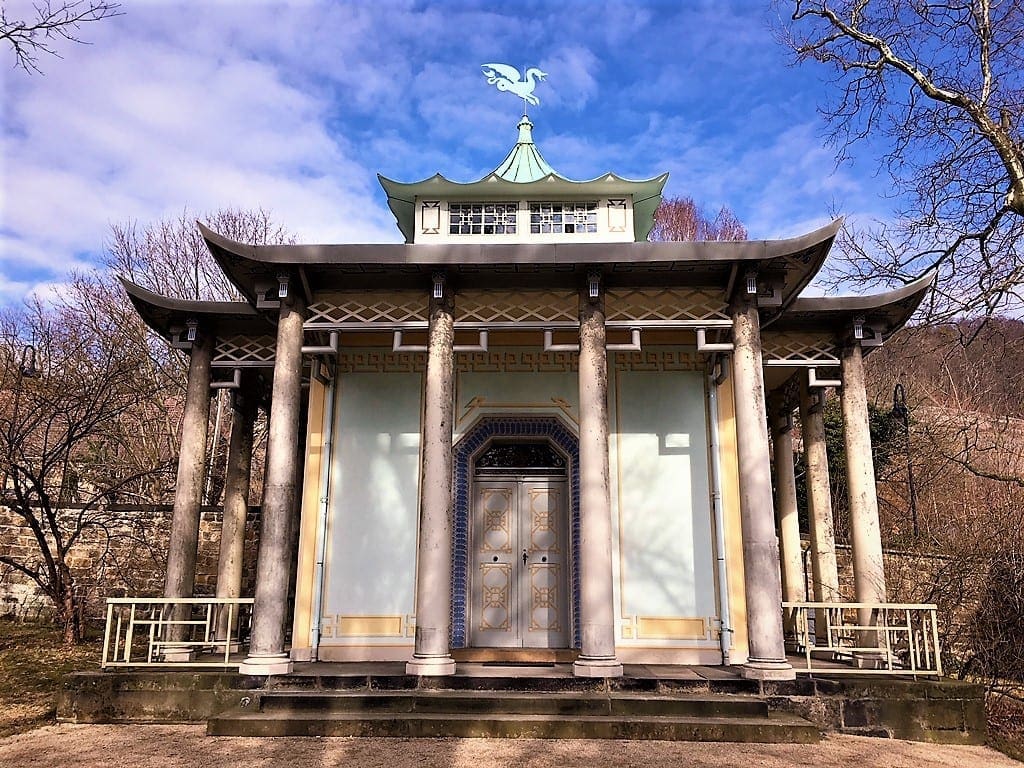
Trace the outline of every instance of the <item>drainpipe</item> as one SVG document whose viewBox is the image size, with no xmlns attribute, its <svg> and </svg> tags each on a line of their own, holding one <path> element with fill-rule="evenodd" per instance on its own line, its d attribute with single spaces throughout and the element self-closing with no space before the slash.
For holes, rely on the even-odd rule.
<svg viewBox="0 0 1024 768">
<path fill-rule="evenodd" d="M 717 378 L 712 371 L 708 378 L 710 434 L 710 454 L 711 462 L 713 515 L 715 531 L 715 541 L 717 574 L 719 585 L 720 642 L 723 665 L 730 665 L 730 652 L 733 630 L 731 626 L 724 526 L 724 515 L 722 501 L 721 470 L 719 454 L 720 438 L 718 421 Z"/>
<path fill-rule="evenodd" d="M 328 382 L 325 395 L 325 403 L 323 443 L 321 451 L 321 467 L 319 483 L 320 495 L 320 505 L 317 524 L 313 594 L 313 602 L 311 622 L 311 661 L 317 661 L 320 641 L 324 582 L 330 490 L 330 472 L 333 459 L 334 408 L 337 373 Z"/>
</svg>

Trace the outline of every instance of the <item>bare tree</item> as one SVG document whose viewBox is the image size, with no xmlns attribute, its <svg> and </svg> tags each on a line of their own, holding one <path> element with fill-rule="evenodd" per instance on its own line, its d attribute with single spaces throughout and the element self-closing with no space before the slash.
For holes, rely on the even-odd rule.
<svg viewBox="0 0 1024 768">
<path fill-rule="evenodd" d="M 852 280 L 890 284 L 906 283 L 934 264 L 939 267 L 941 279 L 927 306 L 933 317 L 945 319 L 964 313 L 994 314 L 1022 305 L 1024 280 L 1024 257 L 1020 245 L 1024 231 L 1024 145 L 1021 140 L 1021 117 L 1024 104 L 1024 9 L 1019 2 L 1000 0 L 944 0 L 940 2 L 892 0 L 776 0 L 791 21 L 779 31 L 783 40 L 795 53 L 797 62 L 817 61 L 832 69 L 838 96 L 821 108 L 831 127 L 829 137 L 844 158 L 856 143 L 867 139 L 888 141 L 880 162 L 892 178 L 900 205 L 895 221 L 866 228 L 849 227 L 838 241 L 844 264 L 833 273 L 837 283 Z"/>
<path fill-rule="evenodd" d="M 80 277 L 74 286 L 87 288 L 78 294 L 85 297 L 104 297 L 105 311 L 119 313 L 122 325 L 137 327 L 149 350 L 149 373 L 156 379 L 169 378 L 177 382 L 177 393 L 184 393 L 186 359 L 181 353 L 170 350 L 163 340 L 147 331 L 136 313 L 122 298 L 123 292 L 112 276 L 119 275 L 160 294 L 191 300 L 241 300 L 241 296 L 213 259 L 196 225 L 195 218 L 185 210 L 180 216 L 141 226 L 134 222 L 113 226 L 106 256 L 107 273 Z M 295 236 L 275 221 L 267 210 L 222 209 L 199 217 L 212 229 L 233 240 L 254 245 L 295 243 Z M 221 493 L 228 435 L 226 391 L 220 390 L 217 395 L 214 419 L 211 428 L 208 479 L 205 500 L 213 504 Z M 167 428 L 163 433 L 171 442 L 172 454 L 176 451 L 180 412 L 167 413 Z M 262 450 L 266 424 L 261 420 L 256 429 L 256 450 Z M 257 476 L 262 464 L 255 461 Z"/>
<path fill-rule="evenodd" d="M 0 452 L 5 480 L 3 501 L 30 534 L 34 547 L 0 548 L 0 563 L 32 581 L 52 603 L 66 643 L 80 640 L 81 596 L 70 564 L 71 553 L 83 536 L 108 529 L 114 519 L 108 505 L 124 492 L 140 493 L 150 475 L 164 473 L 170 460 L 141 466 L 126 456 L 127 437 L 148 429 L 147 421 L 160 420 L 158 392 L 152 383 L 138 377 L 144 351 L 133 338 L 108 317 L 99 329 L 84 321 L 76 307 L 66 304 L 48 306 L 33 302 L 21 310 L 7 310 L 0 316 L 2 375 L 0 418 Z"/>
<path fill-rule="evenodd" d="M 42 73 L 37 61 L 40 54 L 50 55 L 60 58 L 54 44 L 62 40 L 78 43 L 87 43 L 80 36 L 80 29 L 85 24 L 121 15 L 120 3 L 103 0 L 71 0 L 55 3 L 50 0 L 40 0 L 36 2 L 20 4 L 26 15 L 16 19 L 7 1 L 0 5 L 0 40 L 6 41 L 10 45 L 15 57 L 15 66 L 28 72 Z"/>
<path fill-rule="evenodd" d="M 1024 582 L 1019 569 L 1024 550 L 1024 401 L 1019 377 L 1024 360 L 1024 322 L 993 317 L 986 322 L 962 320 L 954 324 L 906 328 L 867 359 L 870 396 L 881 409 L 895 402 L 894 386 L 905 387 L 909 419 L 908 440 L 895 446 L 907 461 L 895 461 L 877 476 L 882 527 L 887 546 L 919 553 L 890 584 L 890 600 L 933 602 L 940 606 L 942 643 L 951 672 L 989 679 L 991 690 L 1008 681 L 1021 681 L 1024 664 L 1019 638 Z M 911 508 L 920 522 L 919 533 L 911 531 Z M 910 472 L 917 491 L 911 502 Z"/>
<path fill-rule="evenodd" d="M 107 251 L 106 265 L 111 271 L 155 292 L 179 298 L 195 300 L 241 300 L 240 295 L 214 261 L 196 225 L 195 219 L 186 210 L 179 217 L 141 226 L 136 222 L 113 225 Z M 201 217 L 209 227 L 232 240 L 255 245 L 294 243 L 296 238 L 282 226 L 273 222 L 270 213 L 262 208 L 250 211 L 223 209 Z"/>
<path fill-rule="evenodd" d="M 655 224 L 650 234 L 650 241 L 708 241 L 741 240 L 747 239 L 747 230 L 728 207 L 722 207 L 715 217 L 710 217 L 689 197 L 674 197 L 663 199 L 655 214 Z"/>
</svg>

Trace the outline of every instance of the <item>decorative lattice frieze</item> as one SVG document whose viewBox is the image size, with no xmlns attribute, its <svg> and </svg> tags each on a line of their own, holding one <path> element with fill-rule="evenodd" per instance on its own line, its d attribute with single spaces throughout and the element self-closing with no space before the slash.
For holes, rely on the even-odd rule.
<svg viewBox="0 0 1024 768">
<path fill-rule="evenodd" d="M 309 307 L 309 316 L 306 321 L 306 327 L 357 325 L 372 323 L 426 322 L 428 318 L 428 296 L 426 291 L 397 291 L 388 293 L 370 292 L 340 292 L 318 297 L 318 301 Z"/>
<path fill-rule="evenodd" d="M 455 319 L 457 323 L 492 323 L 555 322 L 578 322 L 578 301 L 576 293 L 569 291 L 492 291 L 469 290 L 457 294 L 455 301 Z"/>
<path fill-rule="evenodd" d="M 838 358 L 834 340 L 822 334 L 791 332 L 777 333 L 767 331 L 762 334 L 762 357 L 765 362 L 774 361 L 784 361 L 797 363 L 814 362 L 825 364 L 838 364 Z"/>
<path fill-rule="evenodd" d="M 273 364 L 275 359 L 276 339 L 272 336 L 236 336 L 218 340 L 213 361 L 213 365 L 263 364 Z"/>
<path fill-rule="evenodd" d="M 606 317 L 608 321 L 728 321 L 727 306 L 719 291 L 677 288 L 665 289 L 645 289 L 610 289 L 606 295 Z"/>
</svg>

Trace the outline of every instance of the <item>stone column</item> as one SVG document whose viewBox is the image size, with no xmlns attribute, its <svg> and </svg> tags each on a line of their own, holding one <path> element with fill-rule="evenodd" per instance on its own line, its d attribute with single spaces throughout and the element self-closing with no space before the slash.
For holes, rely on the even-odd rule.
<svg viewBox="0 0 1024 768">
<path fill-rule="evenodd" d="M 811 547 L 811 555 L 813 597 L 816 602 L 835 602 L 840 599 L 838 571 L 836 554 L 830 480 L 823 414 L 821 408 L 817 407 L 808 384 L 809 371 L 801 382 L 800 399 L 800 410 L 807 470 L 806 479 Z M 828 642 L 825 610 L 820 610 L 816 612 L 815 631 L 816 638 Z"/>
<path fill-rule="evenodd" d="M 609 473 L 606 333 L 603 295 L 596 299 L 589 298 L 589 290 L 580 296 L 580 324 L 578 372 L 580 420 L 579 424 L 580 532 L 579 554 L 580 592 L 581 652 L 574 665 L 574 675 L 587 677 L 615 677 L 623 675 L 622 664 L 616 659 L 612 562 L 612 536 Z"/>
<path fill-rule="evenodd" d="M 796 674 L 786 659 L 781 607 L 781 582 L 778 545 L 775 532 L 759 320 L 756 302 L 746 295 L 736 298 L 730 308 L 733 322 L 733 385 L 735 394 L 741 516 L 744 560 L 744 576 L 748 627 L 749 659 L 742 669 L 743 677 L 758 679 L 794 679 Z"/>
<path fill-rule="evenodd" d="M 844 345 L 841 358 L 842 382 L 841 402 L 847 464 L 851 541 L 856 602 L 886 602 L 886 588 L 872 452 L 861 345 L 857 340 Z M 858 642 L 862 646 L 875 646 L 881 641 L 876 632 L 865 631 Z M 861 611 L 858 623 L 865 625 L 876 623 L 876 612 L 866 609 Z"/>
<path fill-rule="evenodd" d="M 791 423 L 788 412 L 772 420 L 772 439 L 776 484 L 776 503 L 782 571 L 782 593 L 785 601 L 796 602 L 804 600 L 805 592 L 793 454 Z M 784 611 L 784 632 L 787 651 L 795 652 L 797 647 L 797 628 L 791 611 Z"/>
<path fill-rule="evenodd" d="M 242 570 L 246 518 L 248 514 L 254 422 L 257 413 L 254 398 L 243 390 L 234 390 L 232 397 L 232 421 L 225 476 L 223 512 L 216 594 L 220 598 L 236 598 L 241 596 Z M 217 635 L 224 639 L 237 624 L 237 608 L 232 611 L 233 618 L 230 628 L 227 621 L 228 610 L 222 609 Z"/>
<path fill-rule="evenodd" d="M 209 424 L 211 363 L 215 344 L 214 336 L 200 326 L 191 350 L 170 534 L 164 596 L 169 598 L 193 596 L 199 531 L 200 511 L 203 496 L 207 455 L 207 435 Z"/>
<path fill-rule="evenodd" d="M 450 652 L 451 577 L 452 561 L 452 450 L 454 403 L 454 328 L 453 304 L 445 288 L 446 298 L 431 299 L 428 330 L 428 353 L 425 388 L 422 441 L 422 462 L 420 492 L 420 517 L 416 609 L 415 648 L 413 657 L 406 665 L 407 674 L 423 676 L 451 675 L 456 671 Z"/>
<path fill-rule="evenodd" d="M 284 635 L 291 562 L 291 533 L 298 502 L 296 482 L 296 446 L 299 440 L 304 306 L 301 297 L 290 296 L 282 300 L 279 314 L 262 509 L 260 543 L 257 570 L 251 644 L 248 658 L 239 666 L 242 674 L 261 675 L 286 674 L 292 671 L 292 663 L 284 647 Z"/>
</svg>

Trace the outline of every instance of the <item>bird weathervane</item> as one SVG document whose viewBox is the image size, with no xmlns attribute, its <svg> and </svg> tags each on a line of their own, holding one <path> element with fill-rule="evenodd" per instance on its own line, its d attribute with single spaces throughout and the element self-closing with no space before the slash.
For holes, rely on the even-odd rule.
<svg viewBox="0 0 1024 768">
<path fill-rule="evenodd" d="M 483 73 L 489 84 L 495 85 L 498 90 L 510 92 L 523 99 L 525 108 L 526 104 L 537 105 L 541 102 L 533 93 L 538 81 L 543 81 L 548 75 L 537 67 L 528 68 L 522 76 L 517 68 L 507 64 L 496 63 L 481 64 Z"/>
</svg>

